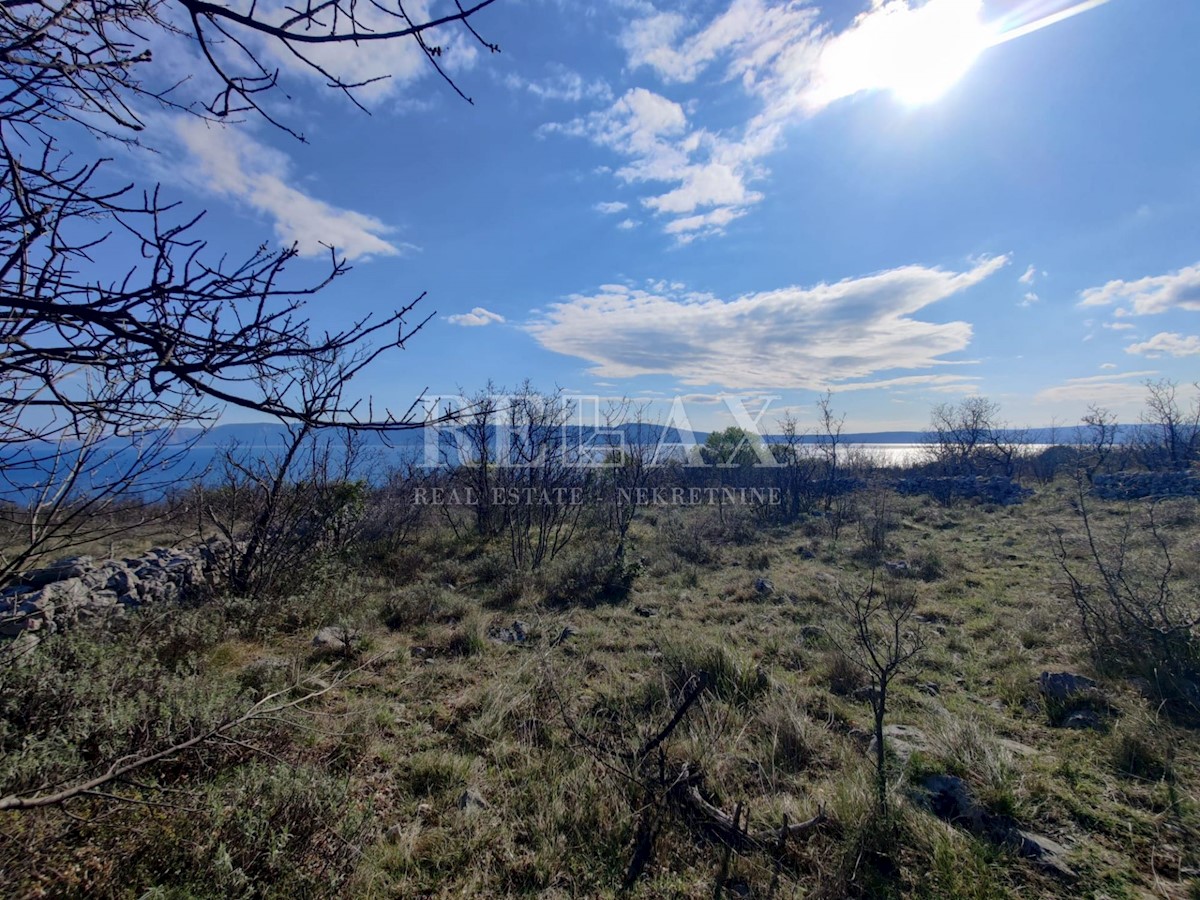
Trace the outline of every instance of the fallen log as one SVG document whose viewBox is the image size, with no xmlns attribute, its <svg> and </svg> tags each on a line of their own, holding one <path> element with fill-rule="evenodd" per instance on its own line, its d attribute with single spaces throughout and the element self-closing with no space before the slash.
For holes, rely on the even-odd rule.
<svg viewBox="0 0 1200 900">
<path fill-rule="evenodd" d="M 788 839 L 802 836 L 812 831 L 829 819 L 822 806 L 810 820 L 793 824 L 786 824 L 785 828 L 750 831 L 748 825 L 748 814 L 745 818 L 746 826 L 739 825 L 735 817 L 705 799 L 700 791 L 699 782 L 703 776 L 691 773 L 685 763 L 671 790 L 670 794 L 679 807 L 725 843 L 739 849 L 754 849 L 765 850 L 780 845 Z"/>
</svg>

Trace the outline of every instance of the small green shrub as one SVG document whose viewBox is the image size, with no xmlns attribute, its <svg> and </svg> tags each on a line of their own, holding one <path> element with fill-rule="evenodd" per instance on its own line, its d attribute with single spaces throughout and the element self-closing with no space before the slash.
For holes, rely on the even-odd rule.
<svg viewBox="0 0 1200 900">
<path fill-rule="evenodd" d="M 1168 766 L 1161 748 L 1152 731 L 1153 725 L 1143 717 L 1136 717 L 1131 721 L 1123 721 L 1113 736 L 1111 753 L 1113 768 L 1120 776 L 1150 781 L 1158 781 L 1168 774 Z"/>
<path fill-rule="evenodd" d="M 824 757 L 827 732 L 825 727 L 813 720 L 791 695 L 774 694 L 756 716 L 762 733 L 761 740 L 769 752 L 770 763 L 777 769 L 793 774 L 803 772 Z"/>
<path fill-rule="evenodd" d="M 559 606 L 595 606 L 600 604 L 621 602 L 627 598 L 634 582 L 641 571 L 641 564 L 615 557 L 611 549 L 601 544 L 591 543 L 571 550 L 558 556 L 547 568 L 543 575 L 543 587 L 547 601 Z"/>
<path fill-rule="evenodd" d="M 708 676 L 708 689 L 723 700 L 738 705 L 748 705 L 768 690 L 771 684 L 770 679 L 762 668 L 751 662 L 743 659 L 727 647 L 719 645 L 703 644 L 663 647 L 664 658 L 678 690 L 682 690 L 693 679 L 704 673 Z"/>
<path fill-rule="evenodd" d="M 227 632 L 216 605 L 191 609 L 172 608 L 132 615 L 119 631 L 80 628 L 49 637 L 22 665 L 0 665 L 0 794 L 15 793 L 73 779 L 110 759 L 157 749 L 181 734 L 206 729 L 240 706 L 242 689 L 233 678 L 223 679 L 209 665 L 208 653 Z"/>
<path fill-rule="evenodd" d="M 662 520 L 659 533 L 664 544 L 669 551 L 685 561 L 699 565 L 708 565 L 716 559 L 715 543 L 708 527 L 705 517 L 698 514 L 688 514 L 674 511 Z"/>
<path fill-rule="evenodd" d="M 360 810 L 356 815 L 347 803 L 346 782 L 306 766 L 250 764 L 211 786 L 197 811 L 170 822 L 171 831 L 146 834 L 147 839 L 123 864 L 142 872 L 136 880 L 156 885 L 155 890 L 143 896 L 236 897 L 257 896 L 269 884 L 269 896 L 319 896 L 334 893 L 355 862 L 355 839 L 369 824 L 369 810 Z"/>
<path fill-rule="evenodd" d="M 455 628 L 445 648 L 447 653 L 454 656 L 469 657 L 482 654 L 487 648 L 487 638 L 482 618 L 477 612 L 471 612 L 462 619 Z"/>
<path fill-rule="evenodd" d="M 849 696 L 867 685 L 866 678 L 861 668 L 854 663 L 847 655 L 839 650 L 835 650 L 828 653 L 826 657 L 826 678 L 831 692 L 837 696 Z"/>
<path fill-rule="evenodd" d="M 391 630 L 406 630 L 425 625 L 438 619 L 446 610 L 447 591 L 440 586 L 427 581 L 422 581 L 389 593 L 379 605 L 379 620 Z"/>
</svg>

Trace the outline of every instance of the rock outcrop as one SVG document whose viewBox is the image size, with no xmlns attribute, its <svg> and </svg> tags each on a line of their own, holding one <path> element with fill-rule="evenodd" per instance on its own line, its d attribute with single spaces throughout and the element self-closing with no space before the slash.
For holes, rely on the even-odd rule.
<svg viewBox="0 0 1200 900">
<path fill-rule="evenodd" d="M 941 819 L 994 843 L 1008 847 L 1043 868 L 1065 878 L 1075 878 L 1075 873 L 1066 862 L 1068 850 L 1052 838 L 1024 830 L 1010 817 L 990 812 L 976 800 L 966 782 L 957 776 L 936 773 L 924 779 L 922 786 L 926 794 L 924 801 L 932 812 Z"/>
</svg>

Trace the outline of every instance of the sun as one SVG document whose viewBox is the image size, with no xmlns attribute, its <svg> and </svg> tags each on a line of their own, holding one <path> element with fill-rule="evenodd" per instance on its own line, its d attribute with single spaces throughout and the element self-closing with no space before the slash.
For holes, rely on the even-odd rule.
<svg viewBox="0 0 1200 900">
<path fill-rule="evenodd" d="M 902 0 L 888 0 L 827 44 L 820 59 L 820 92 L 825 103 L 863 91 L 887 90 L 904 104 L 917 105 L 935 101 L 954 86 L 987 47 L 996 42 L 995 29 L 981 22 L 982 0 L 931 0 L 914 9 Z"/>
<path fill-rule="evenodd" d="M 909 13 L 908 20 L 901 27 L 902 34 L 890 53 L 885 54 L 886 68 L 883 72 L 886 87 L 902 102 L 913 105 L 931 102 L 939 98 L 958 82 L 992 40 L 992 33 L 979 19 L 980 3 L 967 0 L 932 0 L 924 6 Z"/>
</svg>

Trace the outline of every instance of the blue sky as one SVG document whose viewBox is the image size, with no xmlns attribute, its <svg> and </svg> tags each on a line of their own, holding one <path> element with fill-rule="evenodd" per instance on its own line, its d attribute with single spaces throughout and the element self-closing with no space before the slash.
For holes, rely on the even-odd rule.
<svg viewBox="0 0 1200 900">
<path fill-rule="evenodd" d="M 354 74 L 395 73 L 363 93 L 367 116 L 286 63 L 276 111 L 310 140 L 304 145 L 257 121 L 224 128 L 165 113 L 153 116 L 150 135 L 163 151 L 150 165 L 174 197 L 210 209 L 204 227 L 215 248 L 298 240 L 307 251 L 333 241 L 353 259 L 354 270 L 308 306 L 318 328 L 402 304 L 426 290 L 423 309 L 438 314 L 404 352 L 379 362 L 354 388 L 402 409 L 422 389 L 439 394 L 525 379 L 574 392 L 653 398 L 686 394 L 696 428 L 729 424 L 716 395 L 732 393 L 811 420 L 814 399 L 829 388 L 852 430 L 922 428 L 932 405 L 979 392 L 999 401 L 1011 424 L 1074 423 L 1093 401 L 1135 419 L 1147 377 L 1193 381 L 1200 376 L 1200 8 L 1194 0 L 910 0 L 795 3 L 742 0 L 672 4 L 642 0 L 499 0 L 473 22 L 503 52 L 490 55 L 459 29 L 442 35 L 447 67 L 474 106 L 453 95 L 412 46 L 330 51 L 327 63 Z M 194 70 L 184 47 L 158 57 L 164 72 Z"/>
</svg>

